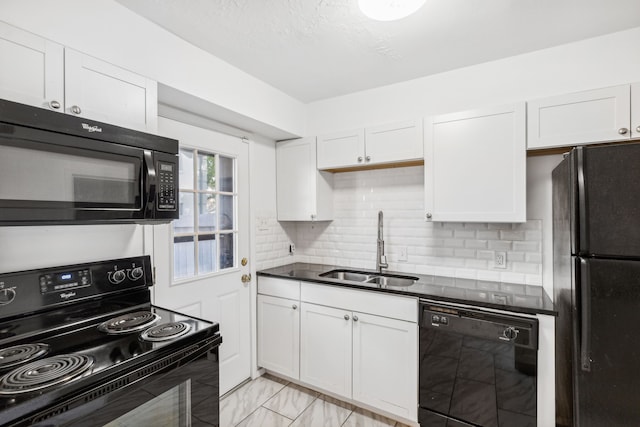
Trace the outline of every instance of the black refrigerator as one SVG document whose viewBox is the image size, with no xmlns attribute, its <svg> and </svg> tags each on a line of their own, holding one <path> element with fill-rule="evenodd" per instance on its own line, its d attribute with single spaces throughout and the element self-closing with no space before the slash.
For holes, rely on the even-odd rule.
<svg viewBox="0 0 640 427">
<path fill-rule="evenodd" d="M 573 148 L 552 173 L 553 203 L 554 301 L 559 314 L 556 320 L 556 421 L 558 426 L 594 427 L 615 426 L 640 426 L 640 143 Z"/>
</svg>

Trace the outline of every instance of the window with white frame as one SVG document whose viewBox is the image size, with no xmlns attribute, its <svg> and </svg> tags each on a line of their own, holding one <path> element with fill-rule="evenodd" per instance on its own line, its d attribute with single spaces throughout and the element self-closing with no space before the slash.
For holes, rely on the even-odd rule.
<svg viewBox="0 0 640 427">
<path fill-rule="evenodd" d="M 174 280 L 180 280 L 212 273 L 236 267 L 237 219 L 236 160 L 231 157 L 195 149 L 181 148 L 179 154 L 179 202 L 180 218 L 173 221 Z"/>
</svg>

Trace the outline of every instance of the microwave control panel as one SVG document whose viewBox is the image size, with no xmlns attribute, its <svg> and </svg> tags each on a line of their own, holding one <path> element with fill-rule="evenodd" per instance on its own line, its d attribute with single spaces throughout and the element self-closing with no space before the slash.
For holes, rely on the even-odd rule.
<svg viewBox="0 0 640 427">
<path fill-rule="evenodd" d="M 176 204 L 177 168 L 175 163 L 172 163 L 159 161 L 157 169 L 158 182 L 157 186 L 158 198 L 158 202 L 157 209 L 164 211 L 174 211 L 177 209 Z"/>
</svg>

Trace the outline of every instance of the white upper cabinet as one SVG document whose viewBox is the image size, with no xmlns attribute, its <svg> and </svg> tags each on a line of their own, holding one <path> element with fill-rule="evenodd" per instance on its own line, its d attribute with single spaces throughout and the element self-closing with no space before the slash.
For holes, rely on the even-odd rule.
<svg viewBox="0 0 640 427">
<path fill-rule="evenodd" d="M 551 97 L 528 102 L 528 149 L 539 149 L 577 145 L 608 141 L 629 140 L 632 134 L 640 135 L 640 130 L 631 127 L 630 121 L 631 115 L 631 85 L 626 85 L 617 86 Z M 640 126 L 639 112 L 634 112 L 636 126 Z"/>
<path fill-rule="evenodd" d="M 78 52 L 7 24 L 0 22 L 0 55 L 11 60 L 4 61 L 0 70 L 0 98 L 61 112 L 134 129 L 152 132 L 157 131 L 157 83 L 151 80 L 103 61 Z"/>
<path fill-rule="evenodd" d="M 411 120 L 395 123 L 320 136 L 318 138 L 318 169 L 335 169 L 403 162 L 422 159 L 423 155 L 422 128 L 422 120 Z"/>
<path fill-rule="evenodd" d="M 640 138 L 640 82 L 635 84 L 631 85 L 631 138 Z"/>
<path fill-rule="evenodd" d="M 0 71 L 0 98 L 44 108 L 49 108 L 53 110 L 62 111 L 64 104 L 64 47 L 60 45 L 30 33 L 0 22 L 0 57 L 4 58 Z"/>
<path fill-rule="evenodd" d="M 157 83 L 144 77 L 102 61 L 67 48 L 65 52 L 65 112 L 75 115 L 134 129 L 155 131 L 157 127 Z"/>
<path fill-rule="evenodd" d="M 333 219 L 333 200 L 332 189 L 333 177 L 331 173 L 317 171 L 316 165 L 316 138 L 310 137 L 295 140 L 280 142 L 276 144 L 277 216 L 279 221 L 324 221 Z"/>
<path fill-rule="evenodd" d="M 365 137 L 363 128 L 357 130 L 340 132 L 317 137 L 317 169 L 325 169 L 340 168 L 361 165 L 365 163 Z"/>
<path fill-rule="evenodd" d="M 526 108 L 524 103 L 503 106 L 443 115 L 427 118 L 425 122 L 425 216 L 427 220 L 459 222 L 526 222 Z"/>
</svg>

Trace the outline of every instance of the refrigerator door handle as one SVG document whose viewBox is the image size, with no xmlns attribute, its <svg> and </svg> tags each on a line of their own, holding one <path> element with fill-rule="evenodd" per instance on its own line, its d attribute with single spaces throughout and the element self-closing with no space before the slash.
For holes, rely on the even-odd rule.
<svg viewBox="0 0 640 427">
<path fill-rule="evenodd" d="M 578 204 L 577 208 L 578 212 L 578 227 L 576 227 L 578 234 L 579 250 L 581 253 L 590 248 L 589 248 L 587 224 L 588 224 L 587 211 L 586 179 L 584 171 L 584 147 L 576 147 L 576 163 L 578 199 Z"/>
<path fill-rule="evenodd" d="M 587 260 L 583 259 L 580 259 L 580 303 L 580 358 L 581 368 L 583 371 L 590 372 L 591 368 L 591 360 L 590 356 L 591 350 L 590 344 L 591 318 L 590 295 L 589 270 Z"/>
</svg>

